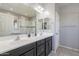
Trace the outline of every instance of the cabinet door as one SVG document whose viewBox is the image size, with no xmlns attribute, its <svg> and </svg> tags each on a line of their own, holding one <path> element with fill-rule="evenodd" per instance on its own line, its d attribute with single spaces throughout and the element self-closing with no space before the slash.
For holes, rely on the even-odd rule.
<svg viewBox="0 0 79 59">
<path fill-rule="evenodd" d="M 46 39 L 49 41 L 46 41 L 46 55 L 50 55 L 49 54 L 52 50 L 52 39 L 48 39 L 50 40 Z"/>
<path fill-rule="evenodd" d="M 45 57 L 45 43 L 37 47 L 37 56 L 39 56 L 44 52 L 43 56 L 44 55 Z"/>
<path fill-rule="evenodd" d="M 46 43 L 46 57 L 49 53 L 49 43 Z"/>
<path fill-rule="evenodd" d="M 49 48 L 50 52 L 52 49 L 52 39 L 48 42 Z"/>
<path fill-rule="evenodd" d="M 45 56 L 45 52 L 46 51 L 42 52 L 39 56 Z"/>
<path fill-rule="evenodd" d="M 36 48 L 35 48 L 31 50 L 22 55 L 23 56 L 36 56 Z"/>
</svg>

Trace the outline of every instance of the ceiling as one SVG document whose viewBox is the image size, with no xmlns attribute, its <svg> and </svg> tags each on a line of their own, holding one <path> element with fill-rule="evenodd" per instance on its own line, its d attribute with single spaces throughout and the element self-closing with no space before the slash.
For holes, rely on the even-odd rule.
<svg viewBox="0 0 79 59">
<path fill-rule="evenodd" d="M 56 10 L 57 11 L 60 13 L 63 12 L 79 12 L 79 3 L 57 3 L 55 4 Z"/>
<path fill-rule="evenodd" d="M 28 6 L 28 4 L 18 3 L 0 3 L 0 10 L 5 9 L 3 11 L 7 10 L 10 11 L 11 11 L 18 14 L 24 15 L 30 17 L 31 17 L 35 16 L 36 12 L 32 7 Z"/>
<path fill-rule="evenodd" d="M 23 15 L 30 17 L 31 17 L 35 16 L 37 12 L 36 11 L 35 9 L 34 11 L 34 7 L 36 7 L 40 5 L 40 6 L 44 8 L 44 11 L 47 11 L 51 13 L 53 12 L 53 9 L 54 3 L 0 3 L 0 11 L 2 12 L 6 12 L 6 10 L 11 11 L 11 12 Z"/>
<path fill-rule="evenodd" d="M 63 9 L 67 7 L 74 7 L 79 8 L 79 3 L 57 3 L 55 4 L 56 8 Z"/>
</svg>

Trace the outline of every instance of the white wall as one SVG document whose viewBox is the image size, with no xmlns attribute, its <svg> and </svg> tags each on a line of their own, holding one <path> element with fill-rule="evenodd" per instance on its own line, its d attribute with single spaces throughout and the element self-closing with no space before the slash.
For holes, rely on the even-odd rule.
<svg viewBox="0 0 79 59">
<path fill-rule="evenodd" d="M 48 4 L 47 3 L 46 8 L 50 13 L 51 14 L 50 17 L 51 21 L 50 21 L 52 32 L 53 33 L 54 33 L 53 39 L 54 38 L 53 40 L 52 38 L 52 47 L 55 52 L 56 52 L 56 50 L 59 44 L 59 15 L 56 11 L 55 8 L 55 4 L 53 2 L 52 4 Z M 55 33 L 58 33 L 58 35 L 55 35 Z M 56 13 L 56 14 L 55 15 L 55 13 Z"/>
<path fill-rule="evenodd" d="M 62 10 L 60 12 L 60 44 L 71 48 L 79 49 L 79 9 L 78 5 L 72 5 L 62 8 Z"/>
<path fill-rule="evenodd" d="M 55 3 L 51 3 L 53 4 L 47 4 L 47 8 L 46 9 L 50 12 L 50 16 L 49 16 L 51 20 L 50 23 L 51 25 L 50 26 L 52 30 L 52 33 L 55 33 Z"/>
<path fill-rule="evenodd" d="M 56 16 L 55 21 L 55 34 L 54 38 L 55 42 L 55 52 L 59 46 L 59 39 L 60 41 L 59 36 L 60 36 L 59 33 L 60 35 L 59 30 L 60 30 L 59 25 L 60 27 L 59 23 L 60 17 L 59 18 L 59 14 L 56 10 L 55 18 Z"/>
</svg>

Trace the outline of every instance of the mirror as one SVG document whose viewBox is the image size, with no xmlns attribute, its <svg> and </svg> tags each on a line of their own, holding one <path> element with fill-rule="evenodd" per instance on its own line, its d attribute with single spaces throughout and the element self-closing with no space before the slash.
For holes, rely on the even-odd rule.
<svg viewBox="0 0 79 59">
<path fill-rule="evenodd" d="M 42 32 L 47 32 L 51 31 L 51 27 L 52 29 L 51 25 L 52 27 L 51 22 L 51 21 L 49 17 L 44 17 L 46 18 L 39 18 L 41 19 L 38 18 L 37 24 L 38 22 L 37 26 L 38 30 L 37 29 L 38 33 L 42 33 L 40 32 L 44 33 Z"/>
<path fill-rule="evenodd" d="M 44 23 L 44 30 L 49 30 L 49 26 L 50 22 L 49 24 L 50 19 L 49 18 L 45 18 L 44 21 L 43 25 Z"/>
<path fill-rule="evenodd" d="M 44 18 L 44 24 L 43 22 L 44 26 L 44 32 L 50 32 L 51 34 L 52 30 L 52 26 L 53 24 L 50 18 L 48 17 L 46 18 Z"/>
<path fill-rule="evenodd" d="M 20 32 L 23 33 L 28 34 L 30 37 L 30 34 L 34 34 L 35 32 L 35 19 L 34 18 L 36 17 L 29 18 L 31 19 L 22 17 L 19 19 L 20 27 Z"/>
<path fill-rule="evenodd" d="M 35 18 L 33 21 L 33 18 L 30 18 L 30 20 L 27 16 L 26 18 L 22 16 L 15 16 L 9 13 L 0 13 L 0 36 L 12 35 L 17 34 L 22 34 L 35 33 Z"/>
<path fill-rule="evenodd" d="M 13 23 L 14 23 L 14 28 L 17 29 L 18 29 L 18 22 L 16 18 Z"/>
<path fill-rule="evenodd" d="M 38 25 L 39 29 L 39 30 L 43 30 L 43 19 L 39 19 L 38 22 L 39 27 Z"/>
<path fill-rule="evenodd" d="M 51 29 L 50 24 L 51 20 L 50 22 L 50 18 L 48 18 L 48 17 L 43 14 L 45 13 L 42 14 L 37 12 L 32 8 L 27 5 L 28 6 L 21 4 L 0 4 L 0 36 L 14 35 L 19 34 L 29 34 L 29 36 L 33 34 L 34 35 L 35 34 L 36 36 L 38 32 L 44 33 L 42 32 L 46 31 L 49 32 L 47 31 Z M 18 9 L 16 7 L 17 5 Z"/>
<path fill-rule="evenodd" d="M 36 17 L 36 12 L 33 8 L 28 5 L 20 4 L 16 3 L 18 4 L 10 4 L 6 3 L 8 4 L 4 3 L 6 4 L 0 4 L 0 36 L 14 35 L 21 34 L 31 34 L 29 33 L 34 34 L 36 33 L 36 18 L 35 15 Z"/>
<path fill-rule="evenodd" d="M 13 20 L 14 22 L 14 16 L 10 14 L 6 13 L 0 13 L 0 35 L 8 35 L 14 31 Z"/>
<path fill-rule="evenodd" d="M 27 16 L 26 18 L 22 16 L 16 16 L 9 13 L 0 13 L 0 36 L 12 35 L 19 34 L 26 34 L 33 33 L 34 35 L 35 31 L 35 18 L 33 21 L 33 18 L 30 18 L 30 20 Z"/>
</svg>

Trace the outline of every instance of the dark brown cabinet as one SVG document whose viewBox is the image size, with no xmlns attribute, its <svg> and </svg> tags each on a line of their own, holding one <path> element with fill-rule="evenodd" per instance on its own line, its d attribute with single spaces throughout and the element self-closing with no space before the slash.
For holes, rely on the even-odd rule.
<svg viewBox="0 0 79 59">
<path fill-rule="evenodd" d="M 36 56 L 36 48 L 33 48 L 33 49 L 23 54 L 22 56 Z"/>
<path fill-rule="evenodd" d="M 49 54 L 52 50 L 52 37 L 48 37 L 50 38 L 46 38 L 46 56 L 49 55 Z"/>
<path fill-rule="evenodd" d="M 38 56 L 45 56 L 45 39 L 41 40 L 36 42 L 37 46 L 36 44 L 37 48 L 36 46 L 37 51 L 36 49 L 37 55 Z"/>
<path fill-rule="evenodd" d="M 21 56 L 28 52 L 29 51 L 34 50 L 35 47 L 36 49 L 36 42 L 26 45 L 23 46 L 12 50 L 2 54 L 1 55 L 5 56 L 3 55 L 10 56 Z M 32 52 L 35 54 L 36 54 L 36 52 Z M 35 51 L 36 51 L 36 50 L 35 49 Z M 29 53 L 29 55 L 30 55 L 30 54 Z"/>
<path fill-rule="evenodd" d="M 23 46 L 12 50 L 2 54 L 0 54 L 0 56 L 45 56 L 49 55 L 49 54 L 52 50 L 52 36 L 47 38 L 46 38 L 33 43 L 26 45 Z"/>
<path fill-rule="evenodd" d="M 39 41 L 37 41 L 37 56 L 44 56 L 47 55 L 45 56 L 49 55 L 49 54 L 52 50 L 52 37 L 52 36 Z"/>
</svg>

